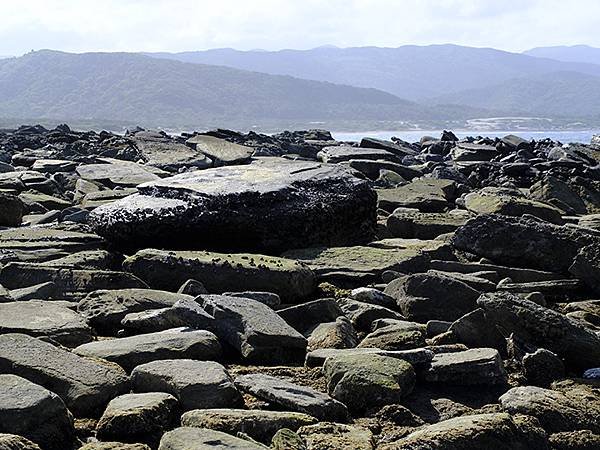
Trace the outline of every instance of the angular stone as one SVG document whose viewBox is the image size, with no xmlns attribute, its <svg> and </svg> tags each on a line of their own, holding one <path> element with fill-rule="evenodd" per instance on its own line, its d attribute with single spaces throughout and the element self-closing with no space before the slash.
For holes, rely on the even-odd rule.
<svg viewBox="0 0 600 450">
<path fill-rule="evenodd" d="M 90 164 L 78 166 L 76 170 L 80 177 L 85 180 L 101 183 L 111 188 L 117 186 L 130 187 L 134 187 L 142 183 L 160 179 L 155 173 L 142 165 L 132 162 L 107 158 L 105 158 L 101 164 Z"/>
<path fill-rule="evenodd" d="M 79 450 L 151 450 L 150 447 L 144 444 L 134 443 L 136 444 L 130 444 L 118 442 L 94 442 L 83 445 Z"/>
<path fill-rule="evenodd" d="M 39 159 L 34 162 L 32 166 L 32 170 L 44 173 L 70 172 L 74 171 L 77 166 L 77 162 L 65 160 L 51 159 Z"/>
<path fill-rule="evenodd" d="M 175 328 L 159 332 L 114 339 L 102 340 L 81 345 L 73 350 L 78 355 L 105 359 L 118 364 L 129 372 L 136 366 L 157 360 L 172 359 L 187 359 L 212 360 L 221 357 L 221 348 L 218 338 L 208 331 L 191 329 L 183 328 Z"/>
<path fill-rule="evenodd" d="M 354 147 L 346 145 L 341 146 L 325 147 L 317 154 L 317 159 L 324 163 L 338 163 L 353 160 L 351 159 L 382 160 L 395 161 L 400 162 L 400 158 L 393 154 L 385 150 L 373 148 Z"/>
<path fill-rule="evenodd" d="M 371 407 L 377 407 L 400 402 L 401 398 L 411 392 L 415 384 L 416 378 L 415 372 L 412 365 L 400 359 L 372 354 L 353 354 L 355 355 L 335 356 L 327 359 L 323 367 L 323 372 L 327 380 L 330 395 L 343 403 L 352 411 L 363 411 Z"/>
<path fill-rule="evenodd" d="M 358 337 L 350 321 L 345 317 L 339 317 L 333 322 L 321 323 L 312 330 L 308 338 L 308 351 L 320 348 L 354 348 L 358 343 Z"/>
<path fill-rule="evenodd" d="M 579 369 L 584 369 L 600 366 L 600 337 L 588 330 L 577 322 L 555 311 L 549 309 L 510 293 L 489 293 L 481 296 L 477 303 L 485 312 L 486 317 L 491 323 L 501 327 L 505 333 L 514 334 L 521 340 L 534 345 L 548 349 L 563 358 L 567 364 Z"/>
<path fill-rule="evenodd" d="M 425 346 L 425 331 L 423 326 L 419 327 L 407 327 L 403 324 L 392 325 L 381 327 L 370 333 L 361 341 L 358 347 L 363 348 L 378 348 L 384 350 L 405 350 L 417 348 Z"/>
<path fill-rule="evenodd" d="M 302 427 L 298 431 L 298 435 L 302 437 L 307 443 L 307 450 L 331 450 L 342 449 L 365 450 L 374 450 L 374 440 L 372 432 L 366 428 L 350 425 L 327 422 L 322 422 L 317 424 Z"/>
<path fill-rule="evenodd" d="M 232 434 L 243 433 L 260 442 L 268 444 L 279 429 L 286 428 L 295 431 L 302 426 L 311 425 L 317 422 L 315 418 L 309 415 L 296 412 L 257 410 L 233 409 L 199 409 L 184 413 L 181 419 L 181 426 L 204 428 L 225 432 Z"/>
<path fill-rule="evenodd" d="M 339 305 L 333 299 L 325 298 L 301 304 L 278 310 L 277 314 L 285 320 L 290 325 L 299 332 L 304 333 L 320 323 L 335 321 L 338 317 L 343 316 L 343 312 Z"/>
<path fill-rule="evenodd" d="M 547 436 L 542 429 L 529 423 L 525 420 L 505 413 L 488 413 L 452 418 L 420 429 L 393 443 L 380 446 L 379 450 L 431 450 L 482 449 L 491 448 L 499 450 L 547 450 Z"/>
<path fill-rule="evenodd" d="M 41 450 L 39 446 L 28 439 L 24 437 L 12 434 L 0 433 L 0 450 Z"/>
<path fill-rule="evenodd" d="M 324 348 L 312 351 L 307 354 L 305 365 L 308 367 L 321 367 L 327 358 L 350 355 L 368 355 L 372 354 L 395 358 L 405 361 L 414 366 L 425 365 L 433 359 L 434 353 L 430 350 L 426 348 L 397 351 L 391 351 L 372 348 L 363 348 L 341 349 Z"/>
<path fill-rule="evenodd" d="M 455 189 L 455 183 L 450 180 L 422 179 L 414 180 L 410 183 L 393 189 L 381 189 L 377 190 L 378 204 L 379 208 L 391 212 L 400 207 L 409 208 L 415 208 L 422 212 L 433 213 L 445 211 L 450 205 L 449 200 L 453 197 Z"/>
<path fill-rule="evenodd" d="M 47 210 L 62 210 L 71 206 L 72 206 L 71 202 L 58 197 L 44 194 L 40 193 L 36 191 L 27 191 L 19 194 L 19 198 L 25 206 L 30 208 L 36 204 L 40 205 Z"/>
<path fill-rule="evenodd" d="M 213 160 L 215 166 L 242 164 L 249 162 L 251 157 L 254 152 L 254 148 L 233 143 L 226 140 L 206 135 L 197 135 L 190 138 L 185 142 L 189 145 L 195 146 L 195 149 Z"/>
<path fill-rule="evenodd" d="M 183 144 L 175 142 L 169 139 L 162 138 L 148 138 L 148 136 L 140 137 L 137 134 L 135 141 L 137 147 L 147 160 L 146 164 L 155 167 L 171 172 L 177 172 L 179 169 L 192 167 L 202 169 L 209 168 L 212 164 L 212 160 L 202 153 Z"/>
<path fill-rule="evenodd" d="M 416 154 L 417 152 L 409 146 L 410 145 L 406 142 L 398 140 L 391 141 L 367 137 L 362 139 L 360 143 L 360 147 L 367 148 L 383 149 L 398 156 L 402 158 L 402 157 Z"/>
<path fill-rule="evenodd" d="M 114 334 L 120 329 L 122 320 L 127 314 L 172 306 L 180 299 L 192 299 L 192 297 L 181 294 L 175 294 L 171 292 L 146 289 L 113 289 L 109 290 L 100 290 L 92 292 L 79 302 L 77 310 L 90 324 L 93 328 L 104 334 Z"/>
<path fill-rule="evenodd" d="M 545 429 L 550 432 L 556 432 L 588 429 L 596 433 L 600 433 L 600 397 L 590 388 L 576 388 L 566 393 L 534 386 L 523 386 L 512 388 L 498 399 L 505 410 L 512 414 L 526 414 L 537 418 Z"/>
<path fill-rule="evenodd" d="M 307 342 L 303 336 L 289 325 L 269 307 L 261 303 L 251 299 L 212 295 L 199 296 L 196 300 L 206 312 L 215 318 L 215 333 L 224 341 L 240 352 L 243 357 L 249 361 L 275 363 L 303 360 L 305 355 Z"/>
<path fill-rule="evenodd" d="M 312 388 L 295 384 L 280 378 L 262 374 L 239 375 L 235 380 L 236 386 L 242 391 L 286 409 L 303 413 L 313 416 L 320 420 L 345 421 L 349 418 L 345 405 L 327 395 Z"/>
<path fill-rule="evenodd" d="M 86 323 L 84 318 L 70 309 L 55 302 L 41 301 L 20 301 L 18 302 L 0 303 L 0 334 L 11 333 L 22 333 L 37 337 L 47 337 L 67 347 L 74 347 L 92 341 L 92 331 Z"/>
<path fill-rule="evenodd" d="M 138 366 L 132 371 L 131 378 L 134 392 L 166 392 L 176 397 L 180 401 L 181 409 L 186 410 L 213 408 L 232 408 L 243 404 L 241 396 L 235 387 L 224 367 L 216 362 L 181 359 L 177 360 L 161 360 L 148 363 Z"/>
<path fill-rule="evenodd" d="M 265 450 L 264 446 L 256 444 L 247 440 L 241 439 L 222 432 L 202 428 L 188 427 L 181 427 L 165 433 L 162 438 L 158 450 L 207 450 L 211 449 L 220 450 Z"/>
<path fill-rule="evenodd" d="M 352 159 L 347 162 L 348 166 L 364 174 L 369 178 L 376 181 L 379 178 L 382 171 L 388 171 L 396 174 L 406 180 L 410 180 L 423 175 L 421 171 L 395 162 L 390 161 L 362 159 Z"/>
<path fill-rule="evenodd" d="M 346 317 L 350 320 L 353 326 L 359 331 L 368 331 L 372 329 L 372 324 L 375 320 L 387 318 L 391 319 L 402 320 L 406 319 L 402 315 L 388 308 L 380 306 L 344 298 L 339 300 L 338 303 Z"/>
<path fill-rule="evenodd" d="M 392 281 L 383 292 L 396 299 L 400 310 L 408 319 L 424 323 L 430 320 L 440 320 L 453 321 L 476 308 L 476 301 L 481 293 L 466 284 L 441 272 L 424 273 L 405 276 Z"/>
<path fill-rule="evenodd" d="M 525 376 L 530 384 L 543 387 L 549 386 L 553 381 L 564 378 L 565 374 L 565 369 L 562 360 L 555 354 L 545 349 L 541 348 L 524 356 L 522 360 L 523 371 Z"/>
<path fill-rule="evenodd" d="M 367 241 L 373 236 L 375 227 L 375 195 L 366 181 L 355 177 L 341 166 L 319 164 L 315 162 L 265 158 L 243 166 L 231 166 L 185 173 L 166 179 L 137 186 L 140 193 L 97 208 L 90 214 L 89 222 L 99 234 L 114 242 L 127 247 L 140 247 L 157 246 L 169 248 L 181 247 L 280 252 L 287 249 L 323 245 L 350 245 Z"/>
<path fill-rule="evenodd" d="M 478 348 L 464 351 L 445 353 L 439 353 L 435 355 L 430 365 L 424 373 L 424 379 L 429 382 L 441 383 L 459 385 L 485 385 L 504 384 L 507 379 L 507 375 L 504 369 L 502 361 L 497 350 L 489 348 Z"/>
<path fill-rule="evenodd" d="M 600 447 L 600 434 L 596 434 L 589 430 L 579 430 L 577 431 L 556 433 L 549 436 L 549 442 L 551 450 L 594 450 Z"/>
<path fill-rule="evenodd" d="M 495 146 L 490 145 L 461 142 L 456 145 L 452 151 L 452 160 L 464 162 L 468 161 L 489 161 L 499 154 Z"/>
<path fill-rule="evenodd" d="M 160 392 L 152 393 L 124 394 L 111 400 L 99 421 L 96 428 L 98 438 L 107 441 L 112 439 L 125 442 L 136 442 L 157 443 L 164 432 L 169 429 L 175 421 L 176 415 L 177 399 L 169 394 Z"/>
<path fill-rule="evenodd" d="M 386 225 L 388 231 L 392 237 L 426 239 L 433 239 L 440 235 L 453 232 L 459 227 L 465 224 L 468 219 L 473 216 L 463 211 L 457 210 L 446 213 L 422 213 L 417 210 L 398 208 L 387 218 Z"/>
<path fill-rule="evenodd" d="M 562 227 L 526 217 L 510 217 L 494 214 L 477 216 L 458 229 L 452 239 L 452 243 L 457 249 L 467 251 L 502 264 L 566 273 L 579 250 L 587 245 L 600 246 L 600 238 L 587 232 L 582 228 L 562 226 Z"/>
<path fill-rule="evenodd" d="M 128 378 L 121 368 L 113 364 L 99 360 L 93 360 L 84 358 L 40 340 L 23 334 L 5 334 L 0 336 L 0 373 L 10 373 L 24 377 L 58 394 L 76 417 L 84 417 L 98 412 L 109 400 L 122 393 L 128 389 Z"/>
<path fill-rule="evenodd" d="M 226 254 L 198 251 L 169 251 L 145 249 L 126 259 L 124 265 L 125 269 L 138 276 L 154 288 L 176 291 L 189 278 L 200 280 L 209 292 L 218 294 L 228 291 L 260 290 L 277 293 L 286 303 L 298 302 L 309 296 L 316 287 L 314 274 L 304 265 L 289 259 L 253 254 Z"/>
<path fill-rule="evenodd" d="M 74 437 L 73 418 L 64 403 L 59 396 L 48 390 L 21 377 L 8 374 L 0 374 L 0 433 L 14 433 L 22 436 L 49 450 L 63 450 L 73 445 Z"/>
<path fill-rule="evenodd" d="M 16 196 L 0 192 L 0 226 L 16 227 L 21 225 L 22 219 L 24 212 L 24 206 L 22 200 Z"/>
</svg>

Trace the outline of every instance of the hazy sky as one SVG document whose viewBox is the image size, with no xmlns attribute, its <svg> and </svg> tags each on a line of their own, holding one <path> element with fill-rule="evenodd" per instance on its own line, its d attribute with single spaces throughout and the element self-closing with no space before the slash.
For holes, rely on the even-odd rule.
<svg viewBox="0 0 600 450">
<path fill-rule="evenodd" d="M 407 44 L 453 43 L 481 47 L 492 47 L 513 51 L 520 51 L 536 46 L 586 44 L 600 47 L 600 1 L 596 0 L 0 0 L 0 55 L 19 55 L 33 49 L 48 48 L 75 52 L 92 51 L 180 51 L 224 47 L 243 49 L 309 48 L 329 44 L 346 47 L 372 45 L 394 47 Z"/>
</svg>

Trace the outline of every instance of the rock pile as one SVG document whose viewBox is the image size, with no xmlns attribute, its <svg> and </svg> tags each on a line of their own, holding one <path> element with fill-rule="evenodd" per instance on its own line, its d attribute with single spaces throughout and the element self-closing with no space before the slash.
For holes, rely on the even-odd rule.
<svg viewBox="0 0 600 450">
<path fill-rule="evenodd" d="M 450 132 L 414 143 L 366 138 L 359 143 L 335 141 L 327 131 L 313 130 L 267 135 L 220 130 L 175 136 L 137 128 L 122 135 L 75 131 L 64 124 L 52 130 L 35 125 L 0 131 L 0 449 L 93 450 L 272 449 L 276 450 L 373 449 L 593 449 L 600 447 L 600 163 L 597 137 L 590 145 L 524 140 L 518 137 L 458 139 Z"/>
</svg>

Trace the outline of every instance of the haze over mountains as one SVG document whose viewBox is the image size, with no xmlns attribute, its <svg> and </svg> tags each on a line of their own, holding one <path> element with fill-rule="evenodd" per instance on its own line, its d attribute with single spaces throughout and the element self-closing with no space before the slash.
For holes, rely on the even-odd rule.
<svg viewBox="0 0 600 450">
<path fill-rule="evenodd" d="M 175 127 L 212 127 L 216 126 L 274 128 L 289 126 L 311 126 L 361 128 L 460 125 L 468 119 L 507 116 L 537 116 L 553 118 L 557 127 L 573 126 L 574 121 L 589 125 L 600 122 L 600 55 L 600 50 L 589 47 L 558 47 L 534 49 L 520 54 L 485 48 L 474 48 L 451 45 L 434 45 L 391 48 L 366 47 L 354 48 L 319 47 L 311 50 L 243 51 L 224 49 L 169 54 L 103 53 L 72 54 L 47 50 L 29 53 L 21 57 L 0 60 L 0 121 L 9 119 L 84 120 L 92 122 L 112 121 L 150 126 Z"/>
</svg>

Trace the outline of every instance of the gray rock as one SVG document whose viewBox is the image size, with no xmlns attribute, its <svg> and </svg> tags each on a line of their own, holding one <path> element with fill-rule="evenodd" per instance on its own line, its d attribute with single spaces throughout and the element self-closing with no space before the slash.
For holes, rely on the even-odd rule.
<svg viewBox="0 0 600 450">
<path fill-rule="evenodd" d="M 122 393 L 128 389 L 128 378 L 121 368 L 113 364 L 100 360 L 93 360 L 84 358 L 40 340 L 23 334 L 5 334 L 0 336 L 0 373 L 10 373 L 24 377 L 51 390 L 60 396 L 73 414 L 77 417 L 85 417 L 98 412 L 109 400 Z"/>
<path fill-rule="evenodd" d="M 334 349 L 330 348 L 324 348 L 311 351 L 307 355 L 305 363 L 306 367 L 321 367 L 327 358 L 350 355 L 367 355 L 374 354 L 383 356 L 396 358 L 407 362 L 414 366 L 425 366 L 433 359 L 434 353 L 430 350 L 426 348 L 397 351 L 384 350 L 373 348 Z"/>
<path fill-rule="evenodd" d="M 169 429 L 175 421 L 176 415 L 177 399 L 169 394 L 160 392 L 152 393 L 124 394 L 111 400 L 99 421 L 96 428 L 98 438 L 106 441 L 115 440 L 125 442 L 139 442 L 157 444 L 164 432 Z"/>
<path fill-rule="evenodd" d="M 381 189 L 377 190 L 378 204 L 379 208 L 391 212 L 400 207 L 405 208 L 415 208 L 422 212 L 432 213 L 443 212 L 451 207 L 449 201 L 455 195 L 455 183 L 450 180 L 424 179 L 423 178 L 415 180 L 408 184 L 392 189 Z"/>
<path fill-rule="evenodd" d="M 333 299 L 325 298 L 312 301 L 282 309 L 277 312 L 279 316 L 283 318 L 286 322 L 299 332 L 303 333 L 321 323 L 335 321 L 338 317 L 343 316 L 343 312 L 337 303 Z"/>
<path fill-rule="evenodd" d="M 215 318 L 215 333 L 224 341 L 240 352 L 243 357 L 250 361 L 276 363 L 304 360 L 307 342 L 305 338 L 290 326 L 269 307 L 252 299 L 231 297 L 216 295 L 199 296 L 196 300 L 206 312 Z"/>
<path fill-rule="evenodd" d="M 247 440 L 241 439 L 222 432 L 202 428 L 186 427 L 181 427 L 163 434 L 158 450 L 209 450 L 213 449 L 218 450 L 265 450 L 264 446 L 253 443 Z"/>
<path fill-rule="evenodd" d="M 465 224 L 472 215 L 460 210 L 456 210 L 448 213 L 424 213 L 420 212 L 416 209 L 398 208 L 387 218 L 386 225 L 387 229 L 391 236 L 403 238 L 432 239 L 443 234 L 453 232 L 459 227 Z"/>
<path fill-rule="evenodd" d="M 281 304 L 281 300 L 279 295 L 274 293 L 269 292 L 247 291 L 240 292 L 224 292 L 223 295 L 232 297 L 236 297 L 249 298 L 255 300 L 268 306 L 272 308 L 275 308 Z M 203 295 L 200 293 L 196 295 Z M 205 292 L 205 294 L 209 292 Z"/>
<path fill-rule="evenodd" d="M 588 430 L 578 430 L 578 431 L 555 433 L 548 437 L 551 450 L 594 450 L 600 447 L 600 435 Z"/>
<path fill-rule="evenodd" d="M 541 348 L 532 353 L 525 355 L 522 360 L 524 374 L 530 384 L 543 387 L 547 387 L 554 381 L 565 377 L 565 369 L 562 360 L 555 354 L 545 349 Z"/>
<path fill-rule="evenodd" d="M 359 331 L 370 331 L 372 328 L 372 324 L 375 320 L 382 319 L 389 319 L 404 320 L 405 318 L 400 314 L 388 308 L 380 306 L 349 299 L 339 299 L 338 303 L 346 317 L 350 320 L 353 326 Z"/>
<path fill-rule="evenodd" d="M 600 434 L 600 398 L 590 387 L 575 387 L 564 392 L 532 386 L 523 386 L 513 388 L 500 397 L 499 401 L 504 409 L 511 414 L 524 414 L 536 417 L 547 431 L 552 432 L 570 431 L 587 429 Z"/>
<path fill-rule="evenodd" d="M 130 444 L 118 442 L 94 442 L 90 443 L 87 443 L 78 450 L 151 450 L 150 447 L 145 444 L 138 444 L 140 443 Z"/>
<path fill-rule="evenodd" d="M 159 176 L 150 168 L 144 166 L 133 162 L 107 158 L 103 158 L 104 163 L 98 164 L 79 165 L 76 170 L 79 176 L 84 180 L 101 183 L 111 188 L 118 186 L 134 187 L 142 183 L 158 180 Z"/>
<path fill-rule="evenodd" d="M 132 371 L 131 378 L 134 392 L 166 392 L 179 399 L 182 410 L 213 408 L 229 408 L 239 406 L 243 404 L 241 396 L 235 387 L 224 367 L 216 362 L 181 359 L 177 360 L 161 360 L 148 363 L 138 366 Z"/>
<path fill-rule="evenodd" d="M 372 354 L 350 354 L 343 356 L 334 356 L 326 359 L 323 368 L 323 372 L 327 380 L 330 395 L 343 403 L 352 411 L 362 411 L 371 407 L 379 407 L 400 402 L 401 398 L 411 392 L 415 384 L 416 376 L 412 365 L 400 359 Z"/>
<path fill-rule="evenodd" d="M 177 292 L 182 294 L 186 294 L 191 296 L 195 296 L 209 293 L 205 286 L 199 281 L 193 279 L 189 279 L 183 283 Z"/>
<path fill-rule="evenodd" d="M 421 322 L 425 322 L 436 319 L 450 321 L 455 320 L 476 308 L 476 301 L 481 293 L 462 282 L 439 272 L 434 273 L 414 274 L 393 280 L 386 288 L 384 293 L 396 299 L 401 312 L 409 319 Z"/>
<path fill-rule="evenodd" d="M 9 194 L 0 192 L 0 226 L 4 226 L 17 227 L 21 224 L 25 209 L 22 201 L 19 197 Z"/>
<path fill-rule="evenodd" d="M 84 318 L 70 309 L 55 302 L 41 301 L 19 301 L 21 302 L 0 303 L 0 334 L 9 333 L 22 333 L 37 337 L 46 337 L 68 347 L 74 347 L 92 341 L 92 331 L 88 326 Z"/>
<path fill-rule="evenodd" d="M 243 433 L 267 445 L 278 430 L 285 428 L 295 431 L 302 426 L 311 425 L 317 422 L 315 418 L 309 415 L 296 412 L 257 410 L 233 409 L 200 409 L 184 413 L 181 419 L 181 426 L 204 428 L 230 433 Z"/>
<path fill-rule="evenodd" d="M 271 444 L 271 450 L 307 450 L 306 444 L 302 438 L 298 434 L 287 428 L 283 428 L 278 430 L 273 437 Z"/>
<path fill-rule="evenodd" d="M 0 433 L 0 450 L 41 450 L 39 446 L 33 442 L 28 439 L 21 436 L 16 435 L 12 434 Z"/>
<path fill-rule="evenodd" d="M 315 417 L 320 420 L 344 421 L 348 420 L 348 413 L 345 405 L 327 395 L 312 388 L 295 384 L 280 378 L 262 374 L 239 375 L 235 380 L 236 386 L 243 392 L 290 410 L 304 413 Z"/>
<path fill-rule="evenodd" d="M 418 326 L 408 327 L 402 322 L 398 324 L 393 324 L 379 328 L 369 334 L 359 343 L 358 347 L 363 348 L 378 348 L 384 350 L 405 350 L 423 347 L 426 345 L 425 340 L 425 329 L 424 325 Z"/>
<path fill-rule="evenodd" d="M 195 135 L 187 140 L 186 143 L 191 146 L 195 146 L 195 149 L 213 160 L 215 166 L 242 164 L 249 162 L 254 150 L 252 147 L 236 144 L 226 140 L 206 135 Z"/>
<path fill-rule="evenodd" d="M 221 348 L 218 338 L 213 334 L 207 331 L 180 327 L 158 332 L 121 338 L 97 341 L 81 345 L 74 349 L 74 353 L 84 356 L 102 358 L 118 364 L 129 372 L 136 366 L 157 360 L 166 359 L 187 359 L 212 360 L 221 357 Z"/>
<path fill-rule="evenodd" d="M 354 147 L 346 145 L 341 146 L 325 147 L 317 154 L 317 159 L 324 163 L 338 163 L 348 161 L 355 159 L 374 160 L 384 160 L 400 162 L 400 159 L 394 154 L 382 149 L 370 148 Z"/>
<path fill-rule="evenodd" d="M 469 350 L 447 353 L 439 353 L 435 355 L 430 365 L 423 374 L 424 379 L 429 382 L 459 385 L 489 385 L 502 384 L 506 383 L 507 375 L 504 369 L 502 361 L 497 350 L 489 348 L 478 348 Z"/>
<path fill-rule="evenodd" d="M 333 322 L 321 323 L 312 330 L 308 338 L 308 351 L 320 348 L 354 348 L 358 343 L 358 337 L 350 321 L 345 317 L 339 317 Z"/>
<path fill-rule="evenodd" d="M 364 287 L 360 287 L 352 290 L 349 297 L 354 300 L 381 306 L 394 309 L 397 305 L 395 299 L 386 294 L 379 290 L 374 288 Z"/>
<path fill-rule="evenodd" d="M 172 252 L 159 250 L 145 249 L 126 259 L 124 265 L 125 269 L 135 274 L 155 289 L 177 290 L 181 284 L 191 277 L 200 281 L 210 293 L 218 294 L 232 290 L 239 291 L 251 290 L 272 292 L 278 294 L 286 303 L 297 303 L 308 297 L 316 287 L 314 274 L 305 266 L 291 259 L 252 254 L 225 254 L 201 251 L 178 251 Z"/>
<path fill-rule="evenodd" d="M 147 165 L 155 167 L 171 172 L 176 172 L 180 169 L 187 168 L 192 168 L 204 169 L 212 166 L 212 160 L 200 152 L 188 146 L 163 137 L 157 138 L 153 138 L 136 134 L 135 144 L 147 161 Z"/>
<path fill-rule="evenodd" d="M 191 299 L 184 299 L 176 301 L 174 305 L 168 308 L 156 309 L 135 313 L 131 313 L 126 315 L 121 322 L 122 325 L 127 332 L 135 334 L 142 333 L 149 333 L 166 330 L 171 328 L 186 327 L 210 331 L 215 329 L 214 325 L 215 319 L 210 315 L 204 311 L 196 301 Z"/>
<path fill-rule="evenodd" d="M 49 450 L 62 450 L 72 445 L 74 440 L 73 418 L 64 403 L 59 396 L 48 390 L 21 377 L 7 374 L 0 374 L 0 433 L 14 433 L 22 436 Z"/>
<path fill-rule="evenodd" d="M 525 418 L 515 417 L 505 413 L 488 413 L 452 418 L 420 429 L 393 443 L 381 445 L 378 449 L 385 450 L 431 450 L 480 449 L 491 448 L 501 450 L 547 450 L 547 437 L 543 430 Z"/>
<path fill-rule="evenodd" d="M 320 423 L 303 427 L 298 430 L 298 435 L 306 441 L 308 450 L 327 450 L 342 449 L 365 450 L 374 450 L 374 440 L 373 433 L 366 428 L 358 426 L 327 422 L 320 422 Z"/>
<path fill-rule="evenodd" d="M 489 293 L 481 296 L 477 304 L 485 311 L 486 319 L 500 327 L 508 334 L 514 334 L 524 341 L 531 344 L 548 349 L 563 358 L 568 365 L 580 369 L 600 366 L 600 337 L 588 330 L 577 322 L 555 311 L 549 309 L 510 293 Z"/>
<path fill-rule="evenodd" d="M 600 237 L 591 234 L 580 228 L 572 227 L 562 227 L 533 219 L 528 217 L 509 217 L 493 214 L 476 217 L 457 230 L 452 240 L 454 247 L 492 260 L 501 264 L 567 273 L 569 268 L 580 249 L 587 245 L 600 246 Z"/>
<path fill-rule="evenodd" d="M 93 328 L 104 334 L 115 334 L 120 328 L 122 319 L 128 314 L 173 306 L 179 299 L 192 299 L 191 296 L 164 291 L 145 289 L 112 289 L 110 290 L 99 290 L 89 294 L 79 302 L 77 309 L 80 314 L 85 317 Z"/>
<path fill-rule="evenodd" d="M 65 160 L 51 159 L 38 159 L 31 166 L 32 170 L 44 173 L 70 172 L 74 171 L 77 166 L 77 162 Z"/>
<path fill-rule="evenodd" d="M 114 242 L 130 247 L 159 246 L 170 248 L 183 245 L 187 248 L 204 248 L 276 252 L 304 246 L 357 244 L 368 240 L 374 235 L 375 221 L 375 196 L 368 184 L 340 166 L 271 158 L 265 158 L 243 166 L 231 166 L 185 173 L 159 181 L 141 184 L 137 187 L 140 193 L 95 209 L 89 217 L 89 222 L 99 234 Z"/>
</svg>

